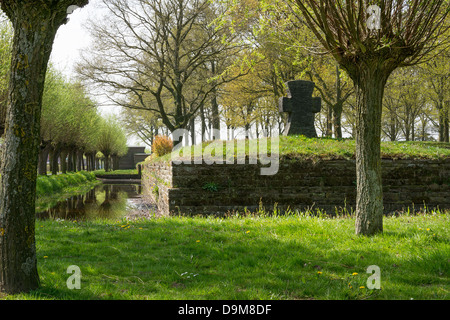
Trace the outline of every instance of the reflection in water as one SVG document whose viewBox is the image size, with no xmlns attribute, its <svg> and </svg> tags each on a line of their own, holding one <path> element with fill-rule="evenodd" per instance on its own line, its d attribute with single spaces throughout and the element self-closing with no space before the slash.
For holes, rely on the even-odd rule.
<svg viewBox="0 0 450 320">
<path fill-rule="evenodd" d="M 134 207 L 133 200 L 141 198 L 141 186 L 137 184 L 130 185 L 120 184 L 116 185 L 108 184 L 103 184 L 96 187 L 85 194 L 74 196 L 58 203 L 52 208 L 36 215 L 38 219 L 54 219 L 77 220 L 86 220 L 98 218 L 110 219 L 111 218 L 121 218 L 126 215 L 127 211 Z"/>
</svg>

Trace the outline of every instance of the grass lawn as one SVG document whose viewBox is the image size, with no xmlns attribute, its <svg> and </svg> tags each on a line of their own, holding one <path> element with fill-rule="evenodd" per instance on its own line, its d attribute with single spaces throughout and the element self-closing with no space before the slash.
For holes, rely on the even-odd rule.
<svg viewBox="0 0 450 320">
<path fill-rule="evenodd" d="M 324 218 L 305 215 L 227 217 L 229 218 L 173 217 L 129 222 L 125 221 L 36 221 L 36 231 L 38 266 L 42 287 L 32 293 L 1 297 L 10 299 L 232 299 L 450 299 L 449 264 L 450 260 L 450 214 L 435 213 L 426 215 L 391 217 L 385 218 L 384 233 L 371 237 L 355 236 L 354 231 L 354 218 Z M 82 272 L 81 289 L 67 289 L 66 282 L 70 275 L 66 269 L 71 265 L 77 265 Z M 366 271 L 369 265 L 377 265 L 381 272 L 381 289 L 367 289 L 367 280 L 370 275 Z"/>
<path fill-rule="evenodd" d="M 350 139 L 310 138 L 299 135 L 297 136 L 283 136 L 279 137 L 278 148 L 278 153 L 281 158 L 301 160 L 350 159 L 355 158 L 355 140 Z M 383 158 L 402 159 L 430 159 L 434 160 L 450 158 L 450 144 L 439 142 L 405 141 L 399 142 L 383 141 L 381 144 L 381 154 Z M 237 154 L 244 154 L 249 155 L 249 143 L 245 144 L 244 140 L 234 141 L 234 148 L 230 146 L 230 150 L 227 150 L 225 141 L 219 140 L 210 141 L 191 147 L 183 147 L 181 151 L 177 151 L 173 154 L 168 154 L 158 158 L 149 158 L 149 161 L 167 161 L 173 158 L 181 157 L 181 159 L 195 157 L 195 155 L 208 155 L 210 151 L 213 155 L 217 152 L 222 152 L 225 159 Z M 267 145 L 269 152 L 272 148 L 271 144 L 266 142 L 267 138 L 258 139 L 258 143 L 262 141 Z M 209 146 L 206 152 L 205 149 Z"/>
</svg>

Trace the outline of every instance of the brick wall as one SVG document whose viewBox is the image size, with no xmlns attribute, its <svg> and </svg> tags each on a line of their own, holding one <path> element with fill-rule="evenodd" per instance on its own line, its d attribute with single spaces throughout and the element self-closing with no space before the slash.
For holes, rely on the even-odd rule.
<svg viewBox="0 0 450 320">
<path fill-rule="evenodd" d="M 254 212 L 262 205 L 267 211 L 272 211 L 275 204 L 281 209 L 321 209 L 331 214 L 344 208 L 348 211 L 354 210 L 356 193 L 355 160 L 329 160 L 316 162 L 304 161 L 280 160 L 279 170 L 277 174 L 272 176 L 260 176 L 260 165 L 228 165 L 184 164 L 176 165 L 171 163 L 145 164 L 143 171 L 142 183 L 144 187 L 144 195 L 149 201 L 156 202 L 160 210 L 165 213 L 210 214 L 218 214 L 247 209 Z M 425 205 L 430 208 L 450 209 L 450 160 L 398 160 L 382 159 L 384 194 L 384 204 L 386 213 L 409 208 L 417 210 Z"/>
</svg>

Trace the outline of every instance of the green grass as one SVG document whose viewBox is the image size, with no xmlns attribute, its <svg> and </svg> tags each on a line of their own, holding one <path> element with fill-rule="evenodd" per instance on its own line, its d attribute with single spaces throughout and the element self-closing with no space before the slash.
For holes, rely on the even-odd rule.
<svg viewBox="0 0 450 320">
<path fill-rule="evenodd" d="M 92 172 L 96 175 L 113 175 L 130 174 L 138 174 L 138 170 L 136 169 L 116 170 L 107 172 L 106 173 L 104 169 L 99 169 L 101 170 L 96 170 Z"/>
<path fill-rule="evenodd" d="M 334 159 L 350 159 L 355 158 L 355 140 L 347 139 L 313 138 L 307 138 L 303 136 L 283 136 L 279 138 L 279 152 L 280 158 L 305 160 Z M 450 144 L 438 142 L 424 142 L 417 141 L 413 142 L 381 142 L 381 155 L 384 158 L 401 159 L 439 159 L 450 158 Z M 226 145 L 223 140 L 217 141 L 208 142 L 192 147 L 184 147 L 180 153 L 182 157 L 191 157 L 195 154 L 205 154 L 205 149 L 214 155 L 216 150 L 211 151 L 216 145 L 221 147 L 216 149 L 223 153 L 224 157 L 227 158 L 231 155 L 222 145 Z M 244 144 L 239 145 L 235 143 L 233 154 L 237 154 L 244 151 Z M 169 161 L 172 157 L 171 153 L 159 158 L 150 159 L 152 161 Z M 257 140 L 267 144 L 266 138 Z M 247 156 L 249 154 L 247 145 L 245 148 Z M 270 142 L 268 149 L 271 150 Z M 207 147 L 211 150 L 206 149 Z"/>
<path fill-rule="evenodd" d="M 60 192 L 67 188 L 87 183 L 95 180 L 95 175 L 91 172 L 84 171 L 80 171 L 75 173 L 70 173 L 55 175 L 51 175 L 47 176 L 45 175 L 41 175 L 37 177 L 36 188 L 36 194 L 38 197 L 55 193 Z"/>
<path fill-rule="evenodd" d="M 75 173 L 73 172 L 64 174 L 44 176 L 46 175 L 41 175 L 37 177 L 36 188 L 36 211 L 41 212 L 50 208 L 55 205 L 60 201 L 72 196 L 85 193 L 101 182 L 97 180 L 93 172 L 81 171 Z"/>
<path fill-rule="evenodd" d="M 225 218 L 175 217 L 133 221 L 91 221 L 81 222 L 59 221 L 37 221 L 36 229 L 38 268 L 41 279 L 41 288 L 30 293 L 2 297 L 11 299 L 243 299 L 449 299 L 450 288 L 449 273 L 450 244 L 449 215 L 437 212 L 426 215 L 385 217 L 384 233 L 371 237 L 355 236 L 353 218 L 327 218 L 298 214 L 283 216 L 237 216 Z M 66 269 L 71 265 L 77 265 L 82 271 L 81 290 L 69 290 L 65 284 L 69 276 Z M 369 265 L 378 265 L 381 271 L 381 290 L 368 289 L 366 283 L 369 276 L 366 272 Z"/>
</svg>

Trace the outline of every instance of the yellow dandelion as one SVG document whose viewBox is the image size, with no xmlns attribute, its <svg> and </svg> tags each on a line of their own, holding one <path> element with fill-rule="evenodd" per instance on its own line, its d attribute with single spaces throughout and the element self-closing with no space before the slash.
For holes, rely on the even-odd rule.
<svg viewBox="0 0 450 320">
<path fill-rule="evenodd" d="M 351 276 L 355 276 L 359 274 L 355 272 L 351 274 L 353 275 Z"/>
<path fill-rule="evenodd" d="M 43 256 L 44 259 L 47 259 L 49 257 L 47 256 Z"/>
<path fill-rule="evenodd" d="M 363 286 L 358 287 L 361 289 L 362 289 L 366 288 Z"/>
<path fill-rule="evenodd" d="M 320 271 L 317 272 L 318 276 L 319 275 L 323 273 Z"/>
<path fill-rule="evenodd" d="M 199 241 L 201 240 L 196 240 L 197 243 L 201 242 Z"/>
<path fill-rule="evenodd" d="M 425 229 L 428 231 L 430 231 L 430 228 Z"/>
<path fill-rule="evenodd" d="M 249 230 L 245 232 L 248 233 L 246 234 L 250 233 L 250 230 Z"/>
</svg>

